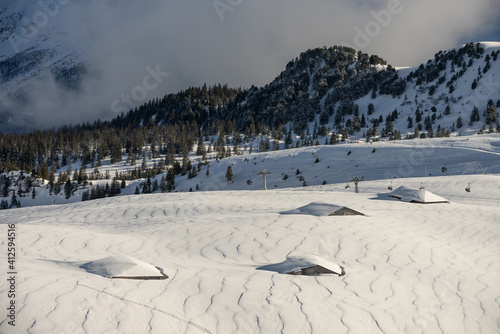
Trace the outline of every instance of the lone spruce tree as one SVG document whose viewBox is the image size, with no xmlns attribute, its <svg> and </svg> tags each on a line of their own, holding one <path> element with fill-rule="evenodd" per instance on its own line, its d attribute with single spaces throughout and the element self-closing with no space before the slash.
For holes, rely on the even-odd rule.
<svg viewBox="0 0 500 334">
<path fill-rule="evenodd" d="M 71 181 L 70 182 L 69 178 L 68 178 L 65 184 L 64 189 L 65 198 L 68 199 L 71 197 L 73 188 Z"/>
<path fill-rule="evenodd" d="M 228 183 L 231 182 L 232 182 L 233 173 L 232 171 L 232 167 L 230 166 L 228 166 L 226 174 L 226 179 Z"/>
</svg>

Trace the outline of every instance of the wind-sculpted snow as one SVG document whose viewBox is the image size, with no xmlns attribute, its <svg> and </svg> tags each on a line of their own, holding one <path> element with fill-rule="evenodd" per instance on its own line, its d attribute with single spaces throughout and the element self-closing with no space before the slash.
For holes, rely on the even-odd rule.
<svg viewBox="0 0 500 334">
<path fill-rule="evenodd" d="M 121 197 L 59 206 L 34 207 L 0 212 L 1 234 L 6 235 L 6 223 L 16 223 L 18 236 L 17 324 L 14 332 L 5 319 L 0 319 L 0 332 L 61 333 L 424 333 L 496 333 L 500 331 L 500 259 L 500 208 L 496 203 L 500 198 L 499 177 L 475 175 L 476 195 L 488 201 L 468 201 L 460 176 L 432 178 L 431 190 L 450 199 L 451 204 L 424 205 L 401 202 L 379 194 L 389 181 L 367 181 L 360 184 L 362 192 L 358 194 L 338 184 L 320 187 L 269 191 L 243 191 L 180 193 Z M 127 256 L 163 269 L 169 278 L 165 280 L 116 280 L 87 272 L 79 266 L 93 259 L 103 259 L 114 256 Z M 315 255 L 344 267 L 346 275 L 293 276 L 256 268 L 283 262 L 291 255 L 298 256 Z M 360 209 L 366 216 L 325 216 L 281 214 L 313 202 L 321 202 Z M 393 186 L 406 185 L 412 188 L 429 179 L 396 179 Z M 0 295 L 6 296 L 6 285 L 0 285 Z"/>
</svg>

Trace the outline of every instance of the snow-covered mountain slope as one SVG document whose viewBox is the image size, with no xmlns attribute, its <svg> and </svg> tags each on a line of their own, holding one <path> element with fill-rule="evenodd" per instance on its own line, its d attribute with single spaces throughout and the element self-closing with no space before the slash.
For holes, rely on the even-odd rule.
<svg viewBox="0 0 500 334">
<path fill-rule="evenodd" d="M 44 75 L 47 71 L 55 75 L 61 75 L 66 71 L 81 64 L 83 60 L 83 54 L 88 43 L 83 40 L 74 40 L 75 36 L 68 33 L 68 6 L 76 6 L 72 1 L 56 1 L 48 2 L 40 1 L 35 5 L 29 1 L 18 1 L 0 5 L 0 56 L 2 87 L 3 93 L 8 93 L 21 87 L 23 82 Z M 80 25 L 83 18 L 75 16 L 71 20 L 73 26 Z"/>
<path fill-rule="evenodd" d="M 6 3 L 4 0 L 0 5 L 0 128 L 5 131 L 13 131 L 37 127 L 33 120 L 39 106 L 32 104 L 31 110 L 20 110 L 19 105 L 26 102 L 30 104 L 34 103 L 33 97 L 28 97 L 36 88 L 35 81 L 44 80 L 48 86 L 52 80 L 66 89 L 73 89 L 77 88 L 81 79 L 81 75 L 85 73 L 84 65 L 86 48 L 89 41 L 84 38 L 80 40 L 68 32 L 76 28 L 89 27 L 82 22 L 83 18 L 72 15 L 72 19 L 68 17 L 70 7 L 75 7 L 77 2 L 71 1 L 53 1 L 49 2 L 41 1 L 34 3 L 30 1 L 17 1 Z"/>
<path fill-rule="evenodd" d="M 432 126 L 451 129 L 456 127 L 458 117 L 462 118 L 464 127 L 458 130 L 465 134 L 475 133 L 484 125 L 486 118 L 485 112 L 490 99 L 496 105 L 500 98 L 500 63 L 497 59 L 500 52 L 500 42 L 480 42 L 478 47 L 483 48 L 474 56 L 468 54 L 467 47 L 457 48 L 439 53 L 425 65 L 408 69 L 402 69 L 398 71 L 399 75 L 407 81 L 408 85 L 404 95 L 398 97 L 399 106 L 389 99 L 378 99 L 374 102 L 375 110 L 381 110 L 380 115 L 386 116 L 393 106 L 400 112 L 396 127 L 404 133 L 412 130 L 408 126 L 408 117 L 412 117 L 415 126 L 415 112 L 417 108 L 424 113 L 422 120 L 426 115 L 432 118 L 434 113 L 438 117 Z M 471 114 L 475 106 L 479 109 L 480 121 L 469 126 Z M 419 81 L 414 74 L 424 71 L 426 80 Z M 436 112 L 432 112 L 432 108 L 436 108 Z M 473 44 L 468 47 L 473 49 Z M 413 73 L 413 78 L 409 75 Z"/>
<path fill-rule="evenodd" d="M 0 318 L 0 332 L 67 333 L 102 332 L 131 333 L 486 333 L 499 332 L 499 307 L 500 253 L 499 208 L 468 203 L 467 199 L 459 203 L 424 205 L 406 203 L 366 191 L 357 194 L 338 189 L 313 187 L 294 190 L 206 192 L 128 196 L 60 206 L 39 207 L 0 211 L 0 234 L 7 237 L 7 224 L 16 224 L 16 331 L 5 317 Z M 168 279 L 155 281 L 109 279 L 81 269 L 78 264 L 117 255 L 125 255 L 164 269 Z M 288 257 L 311 257 L 315 255 L 345 268 L 345 275 L 294 276 L 261 269 L 280 264 Z M 327 202 L 360 211 L 367 216 L 335 217 L 282 214 L 313 202 Z M 463 187 L 449 187 L 457 177 L 432 178 L 435 187 L 447 192 L 451 197 L 464 195 Z M 489 200 L 499 200 L 498 187 L 477 189 L 479 196 Z M 6 308 L 8 284 L 1 284 L 2 307 Z M 378 187 L 376 182 L 366 181 L 365 189 Z M 7 265 L 6 251 L 0 253 L 0 261 Z M 2 248 L 6 249 L 6 237 L 1 237 Z M 498 178 L 487 177 L 491 183 L 498 182 Z"/>
<path fill-rule="evenodd" d="M 224 119 L 234 119 L 239 126 L 243 128 L 249 125 L 252 119 L 274 126 L 289 125 L 297 133 L 316 122 L 332 129 L 342 127 L 358 138 L 370 128 L 389 133 L 398 130 L 402 136 L 413 133 L 418 124 L 425 129 L 428 122 L 436 133 L 437 128 L 456 129 L 465 133 L 477 133 L 487 120 L 486 109 L 489 102 L 496 106 L 500 99 L 500 42 L 483 42 L 468 44 L 444 52 L 440 51 L 426 63 L 413 68 L 403 68 L 396 70 L 389 65 L 383 67 L 384 61 L 377 57 L 367 55 L 350 48 L 338 47 L 309 50 L 288 64 L 286 69 L 272 82 L 264 87 L 251 89 L 237 95 L 233 102 L 219 112 Z M 474 107 L 478 108 L 477 119 L 469 125 Z M 457 125 L 459 116 L 463 125 Z"/>
</svg>

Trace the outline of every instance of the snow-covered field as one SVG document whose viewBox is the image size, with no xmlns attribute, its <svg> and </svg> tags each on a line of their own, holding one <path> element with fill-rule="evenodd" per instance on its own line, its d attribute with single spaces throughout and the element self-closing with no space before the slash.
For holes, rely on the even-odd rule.
<svg viewBox="0 0 500 334">
<path fill-rule="evenodd" d="M 499 199 L 500 176 L 476 176 L 477 184 L 496 184 L 477 191 L 481 198 L 490 199 L 489 207 L 478 201 L 469 205 L 459 177 L 436 177 L 433 183 L 454 200 L 451 204 L 418 205 L 398 201 L 368 190 L 379 186 L 377 181 L 361 183 L 365 190 L 358 194 L 335 185 L 282 190 L 180 193 L 125 196 L 96 201 L 1 211 L 2 266 L 7 267 L 6 246 L 7 223 L 16 223 L 17 243 L 16 327 L 9 326 L 6 318 L 0 325 L 1 333 L 200 333 L 348 333 L 497 333 L 500 329 L 500 207 L 491 204 Z M 79 267 L 83 263 L 112 256 L 128 256 L 161 268 L 169 278 L 165 280 L 117 280 L 90 273 Z M 345 267 L 346 275 L 292 276 L 256 268 L 282 262 L 290 255 L 303 256 L 316 255 Z M 350 207 L 368 216 L 325 217 L 310 215 L 292 215 L 287 212 L 317 201 Z M 2 284 L 0 292 L 5 317 L 7 286 Z M 410 184 L 424 179 L 411 179 Z"/>
<path fill-rule="evenodd" d="M 125 196 L 61 205 L 33 206 L 0 211 L 0 269 L 7 273 L 8 224 L 15 224 L 16 272 L 15 299 L 8 297 L 10 284 L 0 284 L 0 333 L 379 333 L 499 333 L 500 324 L 500 138 L 496 135 L 441 139 L 313 147 L 233 157 L 211 164 L 209 177 L 203 171 L 194 179 L 178 179 L 175 184 L 184 192 Z M 346 275 L 291 276 L 272 268 L 283 268 L 287 258 L 312 259 L 316 257 L 344 268 Z M 450 204 L 411 204 L 387 197 L 389 185 L 426 189 L 449 200 Z M 328 216 L 300 213 L 297 209 L 311 203 L 324 203 L 346 207 L 361 212 L 366 216 Z M 151 280 L 112 279 L 107 277 L 128 272 L 133 276 L 160 276 L 161 269 L 168 278 Z M 9 325 L 7 306 L 11 299 L 16 301 L 15 327 Z M 262 177 L 256 175 L 261 168 L 269 168 L 268 191 L 262 190 Z M 346 179 L 362 175 L 365 181 L 359 183 L 359 193 L 355 193 L 353 183 L 346 189 Z M 234 181 L 228 184 L 223 179 L 228 165 L 233 165 Z M 295 169 L 313 186 L 302 187 Z M 196 184 L 204 191 L 185 192 Z M 446 174 L 439 171 L 445 162 L 448 168 Z M 288 170 L 289 180 L 282 180 Z M 252 177 L 252 186 L 245 181 Z"/>
</svg>

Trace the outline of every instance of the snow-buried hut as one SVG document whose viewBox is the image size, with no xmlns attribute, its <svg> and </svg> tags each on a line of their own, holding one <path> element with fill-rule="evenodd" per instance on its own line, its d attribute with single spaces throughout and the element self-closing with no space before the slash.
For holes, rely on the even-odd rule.
<svg viewBox="0 0 500 334">
<path fill-rule="evenodd" d="M 167 279 L 168 277 L 161 268 L 152 265 L 125 255 L 116 255 L 82 264 L 80 267 L 89 273 L 109 278 L 122 279 L 154 280 L 160 280 Z"/>
<path fill-rule="evenodd" d="M 343 267 L 314 255 L 301 255 L 299 256 L 288 256 L 284 262 L 259 267 L 258 270 L 264 270 L 277 272 L 282 274 L 299 275 L 309 275 L 307 276 L 323 274 L 335 274 L 339 276 L 346 275 Z"/>
<path fill-rule="evenodd" d="M 298 208 L 298 209 L 285 212 L 282 214 L 306 214 L 316 216 L 348 216 L 359 215 L 364 216 L 364 214 L 355 210 L 345 207 L 332 204 L 317 202 L 312 202 L 312 203 Z"/>
<path fill-rule="evenodd" d="M 434 194 L 424 189 L 412 189 L 401 186 L 389 194 L 391 197 L 399 199 L 406 202 L 424 204 L 449 203 L 449 201 L 444 198 Z"/>
</svg>

